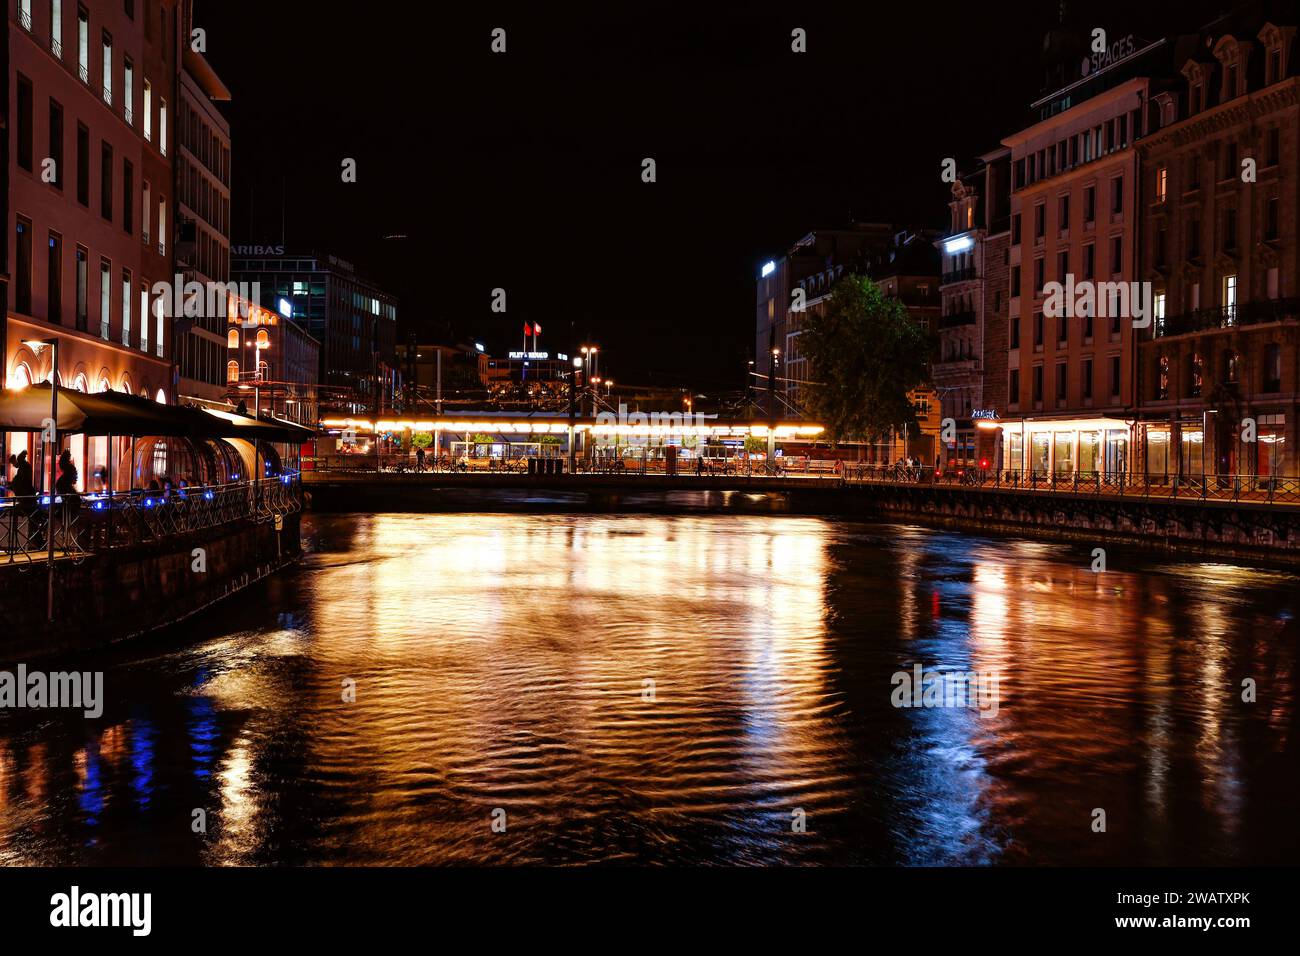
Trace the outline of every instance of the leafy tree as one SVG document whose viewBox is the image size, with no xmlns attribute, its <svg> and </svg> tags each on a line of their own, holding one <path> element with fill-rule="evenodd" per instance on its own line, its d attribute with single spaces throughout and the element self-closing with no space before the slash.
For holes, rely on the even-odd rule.
<svg viewBox="0 0 1300 956">
<path fill-rule="evenodd" d="M 822 310 L 807 313 L 800 339 L 801 352 L 808 359 L 817 385 L 807 386 L 809 412 L 827 428 L 826 437 L 834 444 L 844 440 L 872 440 L 916 424 L 915 410 L 907 393 L 927 381 L 932 343 L 928 331 L 911 318 L 900 301 L 886 297 L 870 278 L 850 273 L 835 285 Z"/>
</svg>

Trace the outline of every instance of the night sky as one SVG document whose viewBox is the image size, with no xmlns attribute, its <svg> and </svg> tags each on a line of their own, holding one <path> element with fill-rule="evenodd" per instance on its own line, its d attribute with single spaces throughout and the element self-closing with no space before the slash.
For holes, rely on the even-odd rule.
<svg viewBox="0 0 1300 956">
<path fill-rule="evenodd" d="M 941 158 L 955 155 L 963 168 L 1021 123 L 1042 84 L 1041 39 L 1058 18 L 1058 2 L 784 4 L 645 2 L 580 6 L 477 4 L 462 13 L 443 3 L 313 5 L 196 0 L 196 23 L 208 29 L 208 56 L 232 91 L 234 242 L 279 243 L 282 234 L 291 248 L 335 252 L 374 276 L 401 298 L 402 333 L 481 339 L 493 352 L 520 347 L 524 320 L 542 323 L 541 349 L 569 351 L 570 329 L 604 348 L 602 371 L 622 382 L 720 388 L 740 386 L 752 344 L 756 269 L 809 230 L 857 219 L 946 228 L 948 188 L 938 179 Z M 1071 25 L 1150 37 L 1198 25 L 1226 3 L 1127 2 L 1068 3 Z M 490 312 L 491 289 L 507 289 L 508 315 Z M 507 29 L 507 54 L 490 53 L 490 32 Z M 807 30 L 808 53 L 790 52 L 792 28 Z M 358 183 L 341 182 L 343 158 L 357 159 Z M 658 182 L 641 183 L 642 158 L 657 162 Z"/>
</svg>

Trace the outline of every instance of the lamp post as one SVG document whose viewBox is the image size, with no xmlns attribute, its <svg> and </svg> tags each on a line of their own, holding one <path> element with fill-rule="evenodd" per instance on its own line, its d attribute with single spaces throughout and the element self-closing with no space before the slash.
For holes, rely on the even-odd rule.
<svg viewBox="0 0 1300 956">
<path fill-rule="evenodd" d="M 54 544 L 55 478 L 55 458 L 58 447 L 58 383 L 59 339 L 53 338 L 45 340 L 33 340 L 23 342 L 38 355 L 47 346 L 53 348 L 49 380 L 51 387 L 51 409 L 49 427 L 42 432 L 50 434 L 49 471 L 49 482 L 47 488 L 49 507 L 46 523 L 48 581 L 47 586 L 47 621 L 54 622 Z"/>
</svg>

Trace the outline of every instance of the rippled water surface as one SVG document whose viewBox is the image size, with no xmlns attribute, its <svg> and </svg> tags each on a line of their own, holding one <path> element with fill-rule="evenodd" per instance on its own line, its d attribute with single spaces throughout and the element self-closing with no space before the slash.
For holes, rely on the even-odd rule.
<svg viewBox="0 0 1300 956">
<path fill-rule="evenodd" d="M 102 655 L 108 705 L 99 721 L 64 713 L 0 711 L 0 863 L 418 864 L 625 863 L 796 864 L 1255 863 L 1300 861 L 1300 768 L 1296 748 L 1297 578 L 1287 574 L 1111 553 L 1106 574 L 1091 573 L 1088 548 L 794 517 L 528 515 L 311 516 L 304 528 L 312 550 L 301 566 L 208 612 L 178 632 Z M 892 675 L 913 667 L 998 675 L 996 714 L 973 707 L 894 708 Z M 1244 679 L 1256 681 L 1256 701 L 1242 701 Z M 355 702 L 344 702 L 344 681 L 355 681 Z M 206 817 L 206 834 L 193 832 L 197 810 Z"/>
</svg>

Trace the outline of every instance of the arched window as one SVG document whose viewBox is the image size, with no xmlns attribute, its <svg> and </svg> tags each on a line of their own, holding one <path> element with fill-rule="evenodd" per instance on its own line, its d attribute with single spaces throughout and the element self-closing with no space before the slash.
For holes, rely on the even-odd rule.
<svg viewBox="0 0 1300 956">
<path fill-rule="evenodd" d="M 269 335 L 266 329 L 259 329 L 256 334 L 256 347 L 259 349 L 263 349 L 270 346 Z"/>
<path fill-rule="evenodd" d="M 32 377 L 29 367 L 24 363 L 20 363 L 14 370 L 10 378 L 8 388 L 16 390 L 20 390 L 29 387 L 32 383 Z"/>
<path fill-rule="evenodd" d="M 77 391 L 84 393 L 88 393 L 89 389 L 88 379 L 84 373 L 78 373 L 73 384 L 73 388 Z"/>
<path fill-rule="evenodd" d="M 167 397 L 165 392 L 163 389 L 159 389 L 156 394 L 155 401 L 160 404 L 167 404 Z"/>
<path fill-rule="evenodd" d="M 238 362 L 232 360 L 227 363 L 227 383 L 233 383 L 239 381 L 239 366 Z"/>
<path fill-rule="evenodd" d="M 231 349 L 238 349 L 240 343 L 238 330 L 232 328 L 229 330 L 227 338 L 227 346 Z"/>
</svg>

